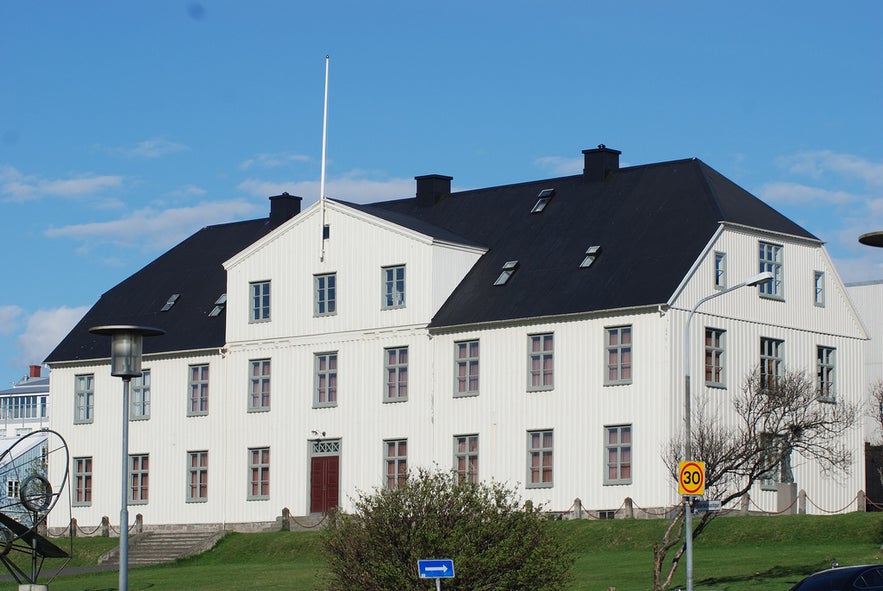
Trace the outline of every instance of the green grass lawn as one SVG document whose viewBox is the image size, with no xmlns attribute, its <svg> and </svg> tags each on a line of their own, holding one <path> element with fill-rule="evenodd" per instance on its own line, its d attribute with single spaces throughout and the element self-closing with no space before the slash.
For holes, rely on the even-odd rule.
<svg viewBox="0 0 883 591">
<path fill-rule="evenodd" d="M 883 558 L 880 548 L 883 537 L 883 513 L 854 513 L 838 516 L 729 517 L 717 519 L 694 544 L 694 578 L 696 591 L 736 591 L 785 590 L 808 573 L 827 568 L 834 559 L 843 565 L 880 562 Z M 231 533 L 206 554 L 171 565 L 131 569 L 128 580 L 131 591 L 229 591 L 249 589 L 314 591 L 320 589 L 324 566 L 317 532 L 279 532 L 256 534 Z M 577 554 L 572 591 L 605 591 L 612 586 L 618 591 L 646 591 L 651 586 L 652 546 L 668 522 L 661 520 L 627 520 L 601 521 L 554 522 L 550 525 L 572 544 Z M 117 588 L 117 571 L 61 576 L 51 583 L 50 591 L 110 591 Z M 93 562 L 101 552 L 114 545 L 116 539 L 80 540 L 75 544 L 76 564 Z M 672 588 L 684 585 L 684 564 L 675 576 Z M 434 583 L 427 581 L 427 591 L 434 591 Z"/>
</svg>

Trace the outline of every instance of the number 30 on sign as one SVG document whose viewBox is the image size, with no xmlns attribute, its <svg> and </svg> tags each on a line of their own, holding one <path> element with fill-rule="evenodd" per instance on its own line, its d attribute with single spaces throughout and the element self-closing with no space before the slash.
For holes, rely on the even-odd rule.
<svg viewBox="0 0 883 591">
<path fill-rule="evenodd" d="M 683 496 L 700 496 L 704 495 L 705 490 L 705 462 L 683 461 L 679 463 L 679 494 Z"/>
</svg>

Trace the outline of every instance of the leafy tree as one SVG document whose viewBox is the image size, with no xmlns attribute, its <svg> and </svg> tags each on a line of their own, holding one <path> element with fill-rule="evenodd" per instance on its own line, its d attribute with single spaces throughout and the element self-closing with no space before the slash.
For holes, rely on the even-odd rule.
<svg viewBox="0 0 883 591">
<path fill-rule="evenodd" d="M 442 582 L 447 591 L 523 590 L 554 591 L 564 589 L 569 581 L 573 555 L 552 532 L 540 506 L 521 502 L 514 490 L 498 483 L 463 483 L 456 473 L 420 469 L 411 472 L 400 490 L 379 489 L 370 494 L 360 493 L 356 500 L 354 513 L 333 512 L 323 536 L 329 575 L 327 587 L 330 591 L 362 591 L 367 590 L 426 591 L 433 583 L 418 577 L 417 560 L 447 558 L 454 560 L 456 577 Z"/>
<path fill-rule="evenodd" d="M 692 421 L 692 459 L 705 462 L 706 497 L 722 500 L 723 507 L 742 497 L 760 480 L 770 478 L 783 482 L 792 482 L 791 461 L 795 453 L 804 459 L 815 461 L 823 474 L 849 473 L 853 459 L 851 452 L 844 444 L 843 435 L 855 427 L 859 416 L 859 407 L 846 401 L 821 402 L 812 378 L 802 371 L 786 371 L 781 377 L 771 378 L 754 371 L 747 379 L 742 391 L 732 402 L 735 420 L 728 424 L 712 407 L 711 401 L 701 398 Z M 661 591 L 669 587 L 686 548 L 684 541 L 684 508 L 682 503 L 660 541 L 654 544 L 653 590 Z M 677 479 L 678 462 L 683 459 L 684 441 L 676 439 L 671 442 L 663 458 L 673 478 Z M 694 525 L 692 535 L 695 540 L 720 513 L 706 511 Z"/>
</svg>

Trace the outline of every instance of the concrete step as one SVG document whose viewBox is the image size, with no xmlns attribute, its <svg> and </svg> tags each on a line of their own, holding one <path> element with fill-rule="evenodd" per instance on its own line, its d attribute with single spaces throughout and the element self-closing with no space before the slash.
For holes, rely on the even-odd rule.
<svg viewBox="0 0 883 591">
<path fill-rule="evenodd" d="M 223 536 L 225 532 L 221 531 L 187 531 L 173 532 L 151 531 L 129 536 L 128 553 L 128 562 L 130 566 L 142 566 L 170 562 L 195 555 L 206 551 L 213 547 Z M 99 564 L 119 565 L 119 549 L 118 547 L 100 556 Z"/>
</svg>

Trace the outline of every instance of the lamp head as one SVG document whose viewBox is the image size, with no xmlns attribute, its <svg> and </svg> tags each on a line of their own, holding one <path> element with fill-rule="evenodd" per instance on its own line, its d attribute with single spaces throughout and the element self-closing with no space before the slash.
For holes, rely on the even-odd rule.
<svg viewBox="0 0 883 591">
<path fill-rule="evenodd" d="M 748 286 L 756 286 L 767 282 L 772 280 L 773 276 L 772 272 L 768 271 L 764 271 L 748 278 L 744 283 Z"/>
<path fill-rule="evenodd" d="M 112 336 L 111 349 L 111 375 L 125 379 L 141 376 L 142 343 L 144 336 L 155 336 L 165 334 L 163 330 L 149 327 L 129 325 L 110 325 L 90 328 L 89 331 L 94 334 L 107 335 Z"/>
</svg>

